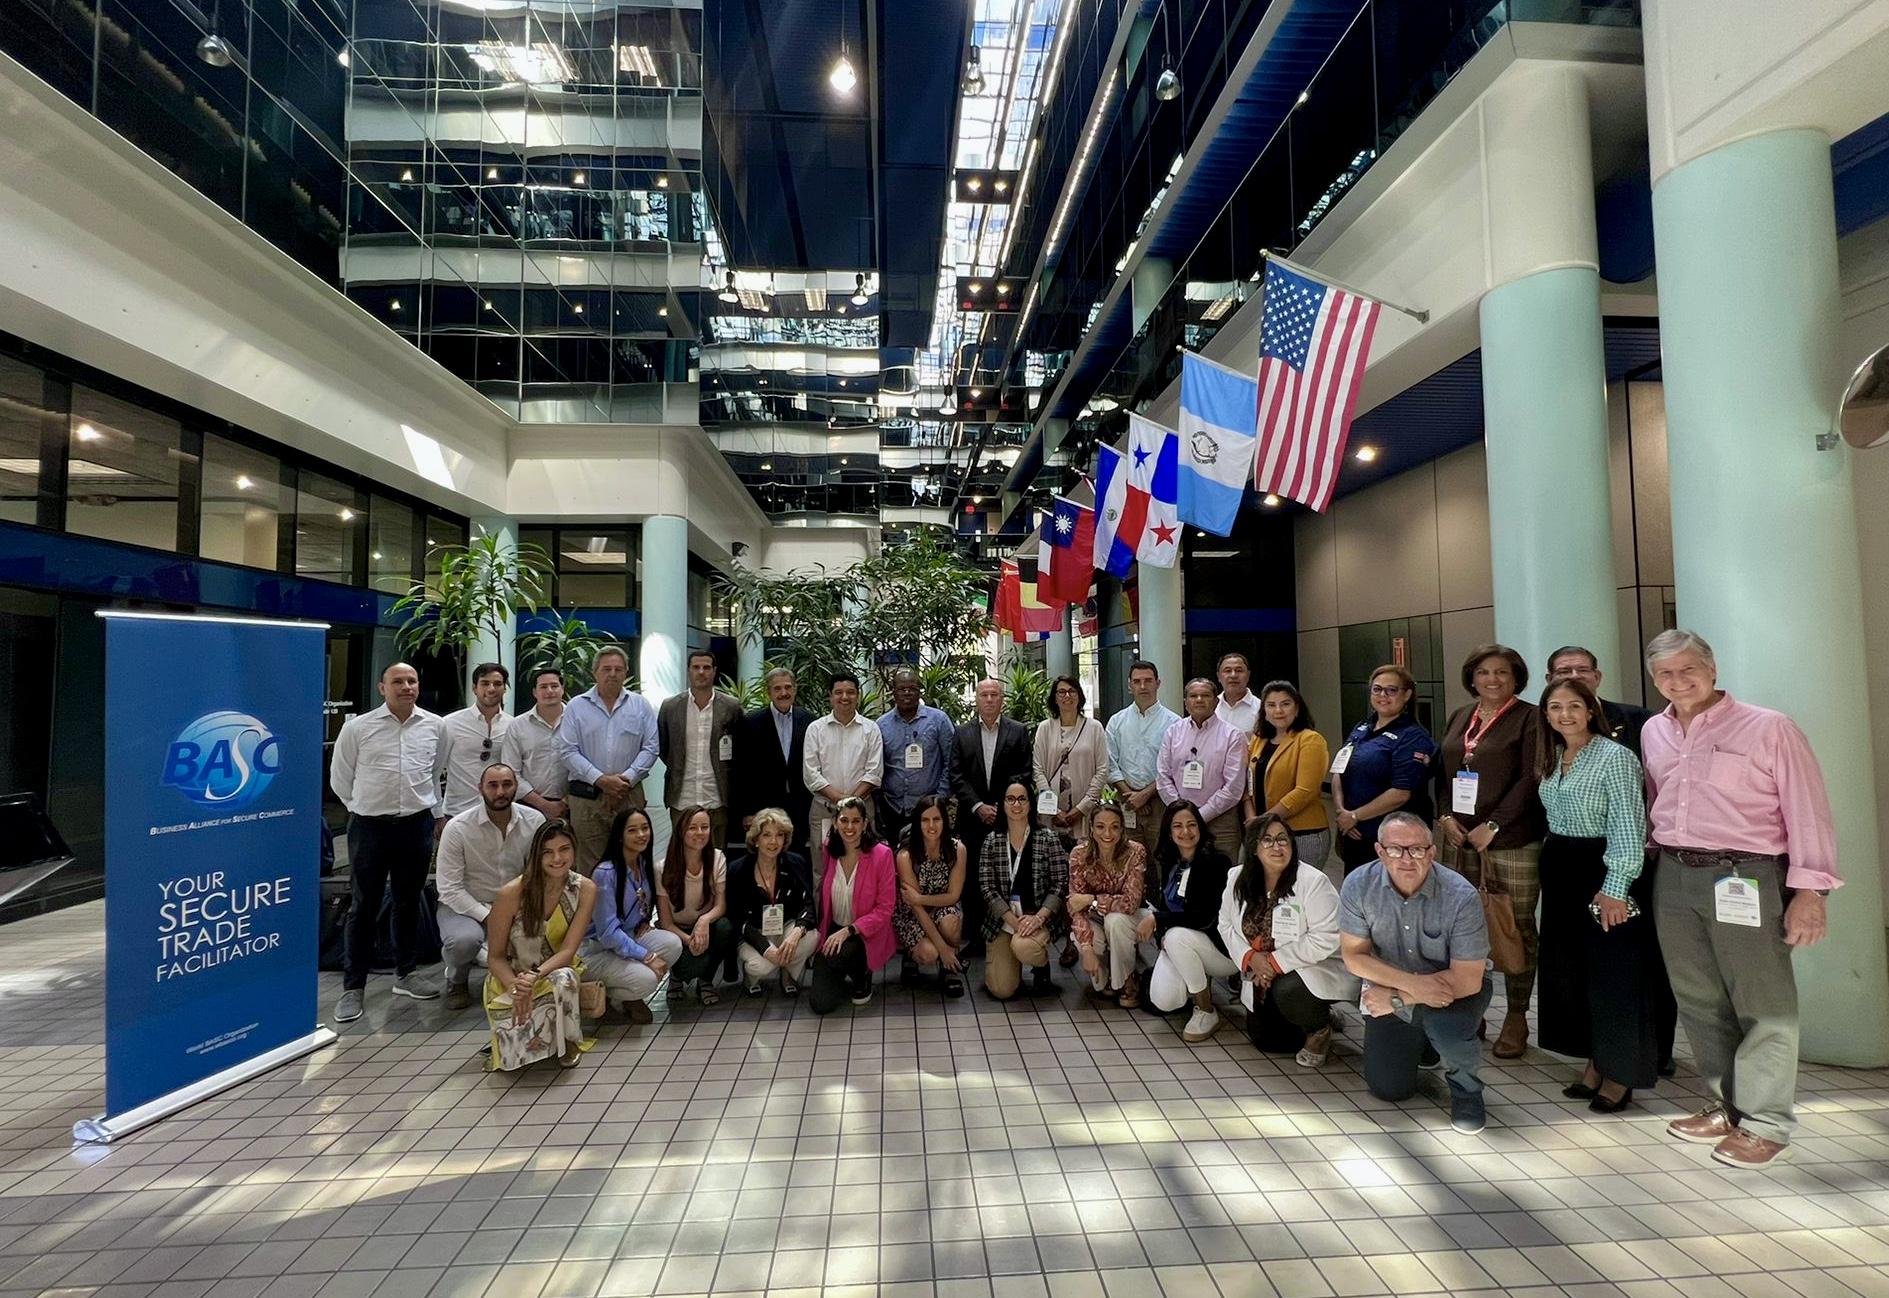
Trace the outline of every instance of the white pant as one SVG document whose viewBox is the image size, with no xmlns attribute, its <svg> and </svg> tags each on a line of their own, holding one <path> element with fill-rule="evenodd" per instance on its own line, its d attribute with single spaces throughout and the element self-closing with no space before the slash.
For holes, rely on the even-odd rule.
<svg viewBox="0 0 1889 1298">
<path fill-rule="evenodd" d="M 586 943 L 581 952 L 585 979 L 605 983 L 610 1002 L 647 1001 L 663 980 L 643 961 L 626 959 L 593 941 Z M 637 939 L 645 948 L 672 966 L 682 953 L 683 941 L 674 934 L 660 929 L 652 928 Z"/>
<path fill-rule="evenodd" d="M 1138 946 L 1136 934 L 1137 916 L 1110 912 L 1099 924 L 1091 921 L 1092 950 L 1102 963 L 1093 981 L 1097 990 L 1120 989 L 1135 971 Z"/>
<path fill-rule="evenodd" d="M 753 983 L 764 983 L 772 976 L 783 973 L 797 983 L 804 982 L 804 972 L 819 944 L 816 933 L 805 931 L 796 947 L 793 957 L 783 965 L 778 966 L 769 961 L 764 954 L 745 942 L 739 945 L 738 952 L 746 979 Z"/>
<path fill-rule="evenodd" d="M 1212 978 L 1225 977 L 1239 972 L 1236 963 L 1218 949 L 1209 934 L 1199 930 L 1177 927 L 1170 929 L 1163 938 L 1161 955 L 1155 965 L 1149 986 L 1149 998 L 1157 1009 L 1168 1012 L 1182 1008 L 1190 998 L 1208 987 Z"/>
<path fill-rule="evenodd" d="M 486 943 L 486 928 L 483 922 L 450 909 L 442 903 L 435 913 L 442 940 L 442 955 L 446 981 L 452 986 L 468 986 L 471 968 L 483 963 L 483 949 Z"/>
</svg>

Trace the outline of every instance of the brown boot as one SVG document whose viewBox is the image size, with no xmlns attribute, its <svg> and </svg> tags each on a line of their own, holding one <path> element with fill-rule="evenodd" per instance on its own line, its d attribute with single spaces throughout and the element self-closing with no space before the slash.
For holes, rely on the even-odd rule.
<svg viewBox="0 0 1889 1298">
<path fill-rule="evenodd" d="M 1126 1009 L 1133 1009 L 1138 1007 L 1140 1003 L 1140 996 L 1139 989 L 1140 979 L 1138 973 L 1130 973 L 1124 980 L 1118 999 L 1119 1007 Z"/>
<path fill-rule="evenodd" d="M 1528 1040 L 1528 1027 L 1525 1015 L 1511 1014 L 1507 1015 L 1493 1048 L 1494 1057 L 1501 1059 L 1519 1059 L 1525 1054 Z"/>
</svg>

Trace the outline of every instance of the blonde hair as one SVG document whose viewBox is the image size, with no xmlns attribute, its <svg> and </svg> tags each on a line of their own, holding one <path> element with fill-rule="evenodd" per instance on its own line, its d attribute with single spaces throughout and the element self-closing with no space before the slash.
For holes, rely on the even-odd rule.
<svg viewBox="0 0 1889 1298">
<path fill-rule="evenodd" d="M 754 814 L 744 839 L 750 849 L 756 849 L 760 835 L 771 829 L 779 829 L 787 843 L 792 843 L 794 826 L 792 820 L 784 810 L 772 807 L 760 809 Z"/>
</svg>

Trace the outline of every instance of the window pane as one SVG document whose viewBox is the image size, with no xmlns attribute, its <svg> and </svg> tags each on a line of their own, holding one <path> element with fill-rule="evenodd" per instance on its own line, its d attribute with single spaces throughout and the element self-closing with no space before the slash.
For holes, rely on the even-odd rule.
<svg viewBox="0 0 1889 1298">
<path fill-rule="evenodd" d="M 222 437 L 206 433 L 204 440 L 199 551 L 206 558 L 272 570 L 277 567 L 280 518 L 287 504 L 287 493 L 280 483 L 280 464 L 274 456 L 245 447 Z"/>
<path fill-rule="evenodd" d="M 398 595 L 405 595 L 410 588 L 413 574 L 414 512 L 406 505 L 375 495 L 370 503 L 369 585 L 374 589 Z"/>
<path fill-rule="evenodd" d="M 621 531 L 591 531 L 583 529 L 566 529 L 561 532 L 555 561 L 559 572 L 558 587 L 560 602 L 567 607 L 623 608 L 628 605 L 628 576 L 630 559 L 627 534 Z"/>
<path fill-rule="evenodd" d="M 0 519 L 29 524 L 36 523 L 41 436 L 47 412 L 44 408 L 44 378 L 39 368 L 7 358 L 0 358 Z"/>
<path fill-rule="evenodd" d="M 67 488 L 67 529 L 71 533 L 175 551 L 177 529 L 181 425 L 176 421 L 82 387 L 74 387 Z"/>
<path fill-rule="evenodd" d="M 355 529 L 363 523 L 354 507 L 355 490 L 349 485 L 304 470 L 298 480 L 295 554 L 297 575 L 350 584 L 356 584 L 353 555 Z"/>
<path fill-rule="evenodd" d="M 465 525 L 441 517 L 429 515 L 426 520 L 426 564 L 425 569 L 428 588 L 430 593 L 437 595 L 437 579 L 440 569 L 440 557 L 444 548 L 450 546 L 464 546 L 468 540 Z"/>
</svg>

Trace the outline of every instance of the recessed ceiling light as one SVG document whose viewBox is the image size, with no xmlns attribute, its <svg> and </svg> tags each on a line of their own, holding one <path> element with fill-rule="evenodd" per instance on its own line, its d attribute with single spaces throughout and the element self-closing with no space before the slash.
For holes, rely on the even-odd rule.
<svg viewBox="0 0 1889 1298">
<path fill-rule="evenodd" d="M 371 553 L 371 559 L 375 561 L 379 561 L 383 559 L 383 552 L 375 551 Z"/>
<path fill-rule="evenodd" d="M 1309 102 L 1309 89 L 1301 92 L 1296 101 L 1296 106 L 1303 106 Z"/>
<path fill-rule="evenodd" d="M 76 430 L 76 436 L 78 440 L 88 442 L 100 440 L 104 434 L 88 423 L 81 423 Z"/>
<path fill-rule="evenodd" d="M 344 507 L 338 511 L 338 516 L 342 522 L 350 522 L 354 520 L 357 515 L 351 508 Z"/>
<path fill-rule="evenodd" d="M 499 179 L 499 170 L 495 167 L 489 167 L 486 174 L 486 179 L 490 181 L 495 181 Z"/>
<path fill-rule="evenodd" d="M 414 178 L 413 173 L 410 169 L 403 169 L 399 177 L 402 182 L 412 182 Z"/>
<path fill-rule="evenodd" d="M 994 187 L 997 193 L 1006 193 L 1009 187 L 1009 182 L 1005 179 L 998 179 L 995 183 Z"/>
<path fill-rule="evenodd" d="M 667 318 L 668 312 L 667 305 L 659 307 L 658 313 L 659 317 Z"/>
<path fill-rule="evenodd" d="M 573 305 L 574 314 L 581 315 L 584 313 L 584 305 L 580 302 Z"/>
<path fill-rule="evenodd" d="M 1355 457 L 1358 461 L 1368 463 L 1373 461 L 1377 458 L 1378 452 L 1374 446 L 1365 445 L 1359 447 L 1355 453 Z"/>
<path fill-rule="evenodd" d="M 969 191 L 975 193 L 980 191 L 982 187 L 982 181 L 980 177 L 972 176 L 966 182 L 966 186 Z"/>
<path fill-rule="evenodd" d="M 1277 494 L 1268 493 L 1263 497 L 1262 504 L 1267 507 L 1276 507 L 1281 503 L 1281 499 Z"/>
<path fill-rule="evenodd" d="M 240 490 L 249 490 L 254 486 L 254 482 L 246 475 L 238 475 L 233 484 Z"/>
<path fill-rule="evenodd" d="M 659 175 L 656 180 L 656 186 L 658 189 L 665 190 L 669 188 L 669 178 L 665 175 Z"/>
<path fill-rule="evenodd" d="M 399 299 L 391 299 L 389 306 L 390 310 L 394 312 L 400 312 L 403 308 Z"/>
</svg>

